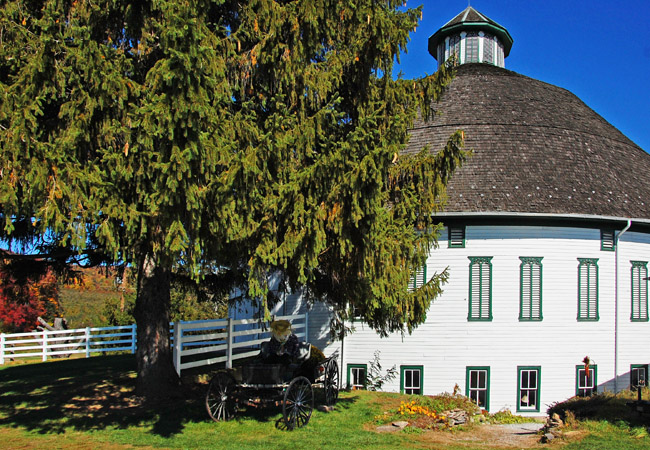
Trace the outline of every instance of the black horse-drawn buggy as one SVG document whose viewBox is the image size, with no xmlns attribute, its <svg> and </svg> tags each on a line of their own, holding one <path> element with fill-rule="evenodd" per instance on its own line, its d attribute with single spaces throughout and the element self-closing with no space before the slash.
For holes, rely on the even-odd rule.
<svg viewBox="0 0 650 450">
<path fill-rule="evenodd" d="M 319 360 L 312 357 L 309 350 L 300 357 L 291 361 L 269 362 L 269 358 L 261 358 L 235 369 L 220 370 L 211 378 L 206 396 L 206 406 L 209 416 L 215 421 L 224 421 L 233 418 L 239 408 L 246 406 L 281 405 L 283 416 L 282 421 L 288 430 L 305 426 L 310 420 L 314 406 L 314 388 L 322 389 L 325 402 L 328 406 L 334 405 L 338 398 L 339 384 L 339 371 L 336 353 L 327 358 Z M 306 342 L 303 346 L 309 346 Z"/>
</svg>

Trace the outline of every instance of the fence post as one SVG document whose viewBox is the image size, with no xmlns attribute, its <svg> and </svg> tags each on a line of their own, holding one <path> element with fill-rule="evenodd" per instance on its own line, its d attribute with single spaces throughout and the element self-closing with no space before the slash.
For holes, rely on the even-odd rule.
<svg viewBox="0 0 650 450">
<path fill-rule="evenodd" d="M 177 373 L 180 378 L 181 372 L 181 368 L 182 338 L 182 326 L 180 321 L 174 322 L 173 336 L 174 340 L 173 345 L 173 362 Z"/>
<path fill-rule="evenodd" d="M 305 342 L 309 342 L 309 323 L 308 312 L 305 312 L 304 314 L 305 326 L 305 336 L 304 340 Z"/>
<path fill-rule="evenodd" d="M 134 354 L 135 354 L 136 346 L 136 324 L 132 324 L 131 329 L 132 329 L 131 336 L 131 353 Z"/>
<path fill-rule="evenodd" d="M 4 365 L 5 345 L 5 335 L 4 333 L 0 333 L 0 365 Z"/>
<path fill-rule="evenodd" d="M 42 361 L 47 361 L 47 330 L 44 330 L 43 333 L 43 337 L 42 356 Z"/>
<path fill-rule="evenodd" d="M 90 356 L 90 337 L 91 339 L 90 332 L 90 328 L 86 326 L 85 330 L 86 350 L 86 358 L 89 358 Z"/>
<path fill-rule="evenodd" d="M 226 367 L 228 369 L 232 368 L 232 353 L 233 327 L 232 318 L 229 317 L 227 320 L 227 334 Z"/>
</svg>

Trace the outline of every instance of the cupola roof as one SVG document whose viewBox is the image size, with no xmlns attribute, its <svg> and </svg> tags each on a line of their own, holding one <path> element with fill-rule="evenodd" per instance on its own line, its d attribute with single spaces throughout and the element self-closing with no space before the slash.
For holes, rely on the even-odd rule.
<svg viewBox="0 0 650 450">
<path fill-rule="evenodd" d="M 444 41 L 446 37 L 463 32 L 474 31 L 483 31 L 494 35 L 499 39 L 503 46 L 504 52 L 504 56 L 508 56 L 513 43 L 513 40 L 506 28 L 482 14 L 469 5 L 465 10 L 460 13 L 448 22 L 434 34 L 429 38 L 428 45 L 429 52 L 433 57 L 437 59 L 437 49 L 439 44 Z"/>
</svg>

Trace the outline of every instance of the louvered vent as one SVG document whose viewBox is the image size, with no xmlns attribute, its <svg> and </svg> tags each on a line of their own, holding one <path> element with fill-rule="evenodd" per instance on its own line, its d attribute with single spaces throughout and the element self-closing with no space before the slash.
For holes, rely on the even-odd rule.
<svg viewBox="0 0 650 450">
<path fill-rule="evenodd" d="M 449 248 L 465 248 L 465 227 L 449 227 Z"/>
<path fill-rule="evenodd" d="M 615 232 L 612 230 L 601 230 L 601 250 L 607 251 L 611 251 L 615 250 Z"/>
</svg>

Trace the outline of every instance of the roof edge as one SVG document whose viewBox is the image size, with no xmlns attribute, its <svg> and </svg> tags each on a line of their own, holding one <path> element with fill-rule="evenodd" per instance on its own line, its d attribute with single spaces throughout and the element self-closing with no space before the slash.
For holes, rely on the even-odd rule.
<svg viewBox="0 0 650 450">
<path fill-rule="evenodd" d="M 630 221 L 634 224 L 646 227 L 650 227 L 650 219 L 613 216 L 577 214 L 538 213 L 490 211 L 482 212 L 447 212 L 443 211 L 432 216 L 440 219 L 448 218 L 459 219 L 468 218 L 477 219 L 475 218 L 488 219 L 531 219 L 578 222 L 620 223 L 621 225 L 625 225 Z"/>
</svg>

